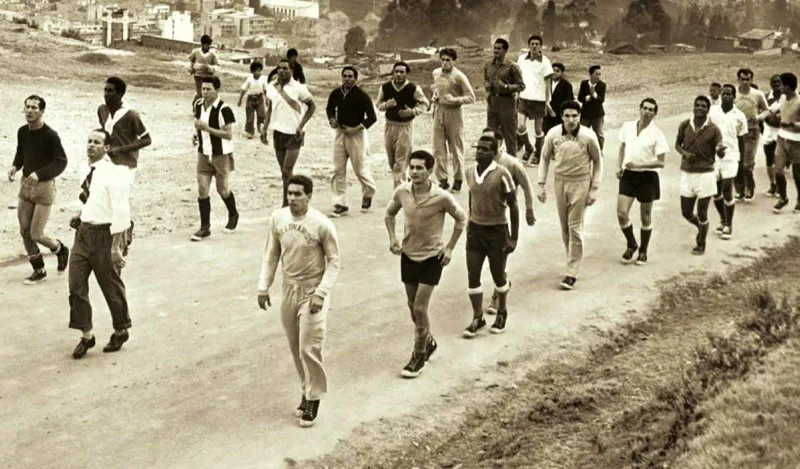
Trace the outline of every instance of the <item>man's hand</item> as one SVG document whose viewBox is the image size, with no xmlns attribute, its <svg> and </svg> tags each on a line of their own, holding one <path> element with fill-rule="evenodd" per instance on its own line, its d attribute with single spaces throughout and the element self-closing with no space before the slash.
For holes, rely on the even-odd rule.
<svg viewBox="0 0 800 469">
<path fill-rule="evenodd" d="M 617 179 L 621 179 L 622 176 L 624 172 L 624 169 L 620 168 L 618 168 L 615 173 L 617 178 Z"/>
<path fill-rule="evenodd" d="M 587 95 L 585 99 L 587 103 L 588 102 L 591 101 L 593 97 L 591 94 L 589 95 Z"/>
<path fill-rule="evenodd" d="M 339 127 L 338 123 L 335 118 L 331 117 L 330 119 L 329 117 L 329 125 L 332 127 L 330 128 L 336 129 Z"/>
<path fill-rule="evenodd" d="M 15 177 L 15 175 L 19 170 L 14 166 L 12 166 L 9 170 L 7 174 L 8 180 L 10 181 L 14 181 Z"/>
<path fill-rule="evenodd" d="M 240 99 L 237 104 L 238 107 L 241 107 L 242 105 L 242 100 Z"/>
<path fill-rule="evenodd" d="M 716 150 L 717 154 L 720 158 L 724 158 L 726 155 L 726 147 L 723 145 L 721 144 L 717 146 Z"/>
<path fill-rule="evenodd" d="M 261 309 L 263 310 L 267 310 L 267 307 L 271 306 L 271 301 L 269 293 L 265 293 L 267 294 L 258 294 L 257 299 L 258 304 Z"/>
<path fill-rule="evenodd" d="M 506 242 L 505 251 L 507 253 L 513 253 L 517 245 L 517 239 L 516 239 L 509 237 Z"/>
<path fill-rule="evenodd" d="M 398 240 L 394 239 L 395 240 L 390 240 L 390 244 L 389 248 L 392 253 L 396 255 L 400 255 L 402 251 L 401 246 Z"/>
<path fill-rule="evenodd" d="M 404 108 L 404 109 L 399 110 L 398 113 L 399 116 L 404 118 L 409 117 L 413 117 L 415 112 L 411 109 Z"/>
<path fill-rule="evenodd" d="M 125 265 L 125 260 L 123 256 L 120 248 L 111 248 L 111 259 L 113 264 L 117 270 L 121 270 Z"/>
<path fill-rule="evenodd" d="M 556 113 L 555 112 L 550 104 L 551 103 L 545 103 L 545 111 L 547 116 L 552 117 L 556 117 Z"/>
<path fill-rule="evenodd" d="M 397 103 L 395 99 L 393 98 L 388 100 L 385 103 L 386 108 L 392 108 L 397 106 Z"/>
<path fill-rule="evenodd" d="M 500 80 L 499 79 L 495 79 L 492 83 L 492 87 L 497 91 L 507 91 L 508 89 L 506 84 Z"/>
<path fill-rule="evenodd" d="M 195 119 L 194 123 L 195 129 L 203 131 L 208 131 L 209 128 L 207 123 L 199 119 Z"/>
<path fill-rule="evenodd" d="M 452 248 L 445 246 L 439 253 L 437 257 L 439 261 L 441 266 L 447 266 L 450 262 L 452 258 Z"/>
<path fill-rule="evenodd" d="M 543 185 L 538 185 L 537 192 L 537 198 L 540 202 L 544 204 L 546 201 L 546 193 L 545 186 Z"/>
<path fill-rule="evenodd" d="M 314 315 L 320 312 L 323 306 L 324 302 L 324 298 L 318 295 L 319 294 L 315 294 L 311 297 L 310 304 L 310 314 Z"/>
<path fill-rule="evenodd" d="M 193 146 L 198 146 L 199 142 L 199 140 L 197 136 L 197 134 L 193 134 L 192 137 L 192 142 Z"/>
<path fill-rule="evenodd" d="M 534 215 L 533 207 L 527 207 L 526 209 L 525 216 L 526 222 L 528 226 L 534 226 L 536 221 L 536 219 Z"/>
<path fill-rule="evenodd" d="M 78 229 L 81 223 L 80 217 L 79 215 L 75 215 L 70 219 L 69 226 L 74 229 Z"/>
<path fill-rule="evenodd" d="M 34 170 L 33 173 L 32 171 L 28 177 L 28 178 L 34 181 L 38 181 L 39 179 L 37 174 Z"/>
<path fill-rule="evenodd" d="M 439 98 L 439 102 L 446 105 L 451 105 L 456 104 L 455 98 L 450 94 L 445 94 L 444 96 L 440 96 Z"/>
<path fill-rule="evenodd" d="M 594 204 L 597 198 L 597 189 L 595 188 L 591 188 L 587 196 L 586 203 L 587 206 L 590 206 Z"/>
</svg>

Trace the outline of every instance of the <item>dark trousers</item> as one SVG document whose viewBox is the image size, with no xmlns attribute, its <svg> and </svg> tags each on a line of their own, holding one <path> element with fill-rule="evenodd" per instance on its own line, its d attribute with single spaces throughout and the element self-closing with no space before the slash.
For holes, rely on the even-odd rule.
<svg viewBox="0 0 800 469">
<path fill-rule="evenodd" d="M 199 99 L 202 97 L 201 90 L 203 77 L 198 76 L 194 75 L 196 76 L 193 76 L 194 81 L 196 90 L 196 93 L 192 102 L 192 110 L 194 113 L 194 103 Z"/>
<path fill-rule="evenodd" d="M 112 236 L 109 225 L 92 225 L 82 222 L 77 230 L 69 262 L 69 280 L 70 328 L 87 331 L 92 329 L 92 309 L 89 297 L 89 276 L 93 272 L 108 305 L 112 318 L 114 330 L 130 329 L 131 325 L 126 297 L 125 286 L 111 259 Z"/>
<path fill-rule="evenodd" d="M 561 117 L 544 116 L 543 121 L 543 131 L 545 136 L 549 130 L 563 123 Z M 560 112 L 557 109 L 556 112 Z"/>
<path fill-rule="evenodd" d="M 515 100 L 513 96 L 489 96 L 487 112 L 487 127 L 495 129 L 501 132 L 506 146 L 506 152 L 512 156 L 516 156 L 517 150 L 517 142 L 516 138 L 517 124 L 517 114 Z"/>
<path fill-rule="evenodd" d="M 582 117 L 580 119 L 580 125 L 591 128 L 595 132 L 597 136 L 600 148 L 602 150 L 604 146 L 604 116 L 594 118 Z"/>
<path fill-rule="evenodd" d="M 245 133 L 254 134 L 254 129 L 256 129 L 265 121 L 266 111 L 263 94 L 251 95 L 247 96 L 246 109 L 246 114 Z M 256 122 L 257 126 L 254 126 L 254 122 Z"/>
</svg>

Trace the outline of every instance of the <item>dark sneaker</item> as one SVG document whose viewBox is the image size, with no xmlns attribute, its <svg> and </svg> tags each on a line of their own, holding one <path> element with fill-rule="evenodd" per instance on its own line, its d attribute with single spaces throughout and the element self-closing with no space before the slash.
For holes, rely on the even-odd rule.
<svg viewBox="0 0 800 469">
<path fill-rule="evenodd" d="M 114 332 L 111 336 L 108 344 L 104 347 L 103 352 L 105 353 L 116 352 L 120 350 L 125 342 L 129 339 L 129 334 L 126 330 L 121 333 Z"/>
<path fill-rule="evenodd" d="M 317 417 L 320 400 L 308 400 L 305 405 L 303 411 L 299 425 L 304 428 L 308 428 L 314 425 L 315 421 Z"/>
<path fill-rule="evenodd" d="M 469 326 L 461 333 L 464 338 L 472 338 L 476 336 L 478 332 L 486 326 L 486 320 L 482 318 L 474 318 Z"/>
<path fill-rule="evenodd" d="M 432 338 L 434 337 L 430 337 L 426 348 L 425 356 L 425 360 L 428 361 L 435 351 L 437 350 L 438 346 L 437 342 Z"/>
<path fill-rule="evenodd" d="M 646 265 L 648 260 L 647 257 L 647 253 L 642 251 L 640 251 L 638 257 L 636 261 L 636 265 L 641 266 L 642 266 Z"/>
<path fill-rule="evenodd" d="M 766 191 L 764 195 L 771 198 L 776 198 L 778 197 L 777 186 L 773 184 L 768 191 Z"/>
<path fill-rule="evenodd" d="M 530 160 L 529 162 L 531 166 L 538 166 L 540 162 L 540 157 L 538 157 L 535 155 L 533 155 Z"/>
<path fill-rule="evenodd" d="M 560 287 L 564 290 L 573 290 L 576 282 L 578 280 L 574 277 L 570 276 L 565 276 L 560 285 Z"/>
<path fill-rule="evenodd" d="M 30 276 L 23 280 L 23 285 L 33 285 L 37 284 L 46 280 L 47 274 L 45 269 L 36 269 Z"/>
<path fill-rule="evenodd" d="M 347 214 L 349 210 L 348 207 L 340 205 L 336 204 L 338 205 L 334 205 L 334 208 L 330 215 L 333 218 L 338 218 Z"/>
<path fill-rule="evenodd" d="M 506 323 L 507 317 L 507 311 L 498 311 L 497 315 L 493 324 L 490 329 L 490 332 L 494 334 L 502 334 L 505 330 Z"/>
<path fill-rule="evenodd" d="M 789 199 L 779 199 L 779 200 L 773 208 L 773 212 L 776 213 L 780 213 L 782 209 L 786 207 L 789 203 Z"/>
<path fill-rule="evenodd" d="M 732 227 L 728 226 L 724 226 L 721 235 L 722 240 L 730 240 L 732 237 Z"/>
<path fill-rule="evenodd" d="M 425 364 L 426 360 L 426 353 L 418 353 L 414 352 L 408 364 L 404 368 L 401 372 L 401 376 L 405 378 L 414 378 L 418 377 L 421 373 L 421 371 Z"/>
<path fill-rule="evenodd" d="M 90 339 L 86 339 L 82 337 L 80 341 L 75 348 L 72 353 L 72 357 L 75 359 L 79 359 L 85 356 L 89 349 L 93 348 L 97 344 L 94 336 L 93 335 Z"/>
<path fill-rule="evenodd" d="M 460 193 L 462 186 L 462 180 L 454 180 L 451 192 L 455 194 L 456 194 Z"/>
<path fill-rule="evenodd" d="M 60 241 L 59 240 L 60 245 L 60 249 L 56 255 L 58 264 L 57 267 L 58 272 L 63 272 L 67 269 L 70 252 L 69 248 Z"/>
<path fill-rule="evenodd" d="M 299 405 L 294 411 L 294 415 L 299 418 L 302 417 L 307 401 L 304 395 L 302 395 L 300 404 Z"/>
<path fill-rule="evenodd" d="M 439 187 L 444 190 L 449 190 L 450 187 L 447 179 L 444 179 L 439 181 Z"/>
<path fill-rule="evenodd" d="M 735 199 L 739 201 L 743 200 L 745 198 L 744 194 L 740 193 L 738 193 L 735 195 Z"/>
<path fill-rule="evenodd" d="M 522 161 L 525 163 L 529 163 L 529 161 L 534 152 L 534 150 L 533 149 L 527 150 L 529 149 L 526 149 L 523 154 L 522 157 Z"/>
<path fill-rule="evenodd" d="M 372 198 L 368 197 L 363 197 L 362 200 L 361 211 L 363 212 L 367 212 L 371 209 Z"/>
<path fill-rule="evenodd" d="M 692 254 L 697 255 L 703 255 L 705 252 L 705 248 L 706 248 L 705 244 L 699 244 L 692 249 Z"/>
<path fill-rule="evenodd" d="M 722 235 L 724 230 L 725 226 L 726 225 L 722 224 L 715 229 L 715 233 L 720 236 Z"/>
<path fill-rule="evenodd" d="M 210 227 L 201 227 L 198 231 L 194 233 L 190 239 L 190 240 L 194 242 L 198 242 L 210 237 L 211 233 L 210 231 Z"/>
<path fill-rule="evenodd" d="M 745 201 L 743 202 L 749 203 L 753 201 L 754 199 L 754 194 L 751 192 L 746 192 L 746 193 L 743 200 Z"/>
<path fill-rule="evenodd" d="M 235 215 L 229 215 L 228 221 L 224 229 L 223 230 L 224 233 L 232 233 L 236 231 L 238 224 L 239 219 L 239 215 L 237 214 L 233 214 Z"/>
<path fill-rule="evenodd" d="M 635 254 L 638 249 L 638 245 L 633 245 L 635 246 L 628 246 L 623 254 L 621 258 L 621 262 L 624 264 L 629 264 L 633 259 L 634 254 Z"/>
</svg>

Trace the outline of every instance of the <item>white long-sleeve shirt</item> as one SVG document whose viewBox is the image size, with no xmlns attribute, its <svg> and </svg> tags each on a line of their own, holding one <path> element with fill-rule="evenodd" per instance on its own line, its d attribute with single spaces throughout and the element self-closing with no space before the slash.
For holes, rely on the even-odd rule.
<svg viewBox="0 0 800 469">
<path fill-rule="evenodd" d="M 110 224 L 110 234 L 118 234 L 128 229 L 131 221 L 128 193 L 126 182 L 129 178 L 127 168 L 113 164 L 107 156 L 89 166 L 94 168 L 90 185 L 88 198 L 82 208 L 80 218 L 82 222 L 95 225 Z"/>
<path fill-rule="evenodd" d="M 334 224 L 320 212 L 310 207 L 304 216 L 295 218 L 287 206 L 273 212 L 270 219 L 258 285 L 258 293 L 266 294 L 274 282 L 279 260 L 282 264 L 283 282 L 301 285 L 317 284 L 315 293 L 323 298 L 328 296 L 337 278 L 340 269 L 338 240 Z"/>
</svg>

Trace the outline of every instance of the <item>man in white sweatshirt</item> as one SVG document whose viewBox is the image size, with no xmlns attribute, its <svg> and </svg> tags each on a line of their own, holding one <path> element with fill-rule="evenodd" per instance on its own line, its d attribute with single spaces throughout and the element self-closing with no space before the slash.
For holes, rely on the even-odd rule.
<svg viewBox="0 0 800 469">
<path fill-rule="evenodd" d="M 326 322 L 330 292 L 339 274 L 339 248 L 335 227 L 331 221 L 320 212 L 309 206 L 313 190 L 313 181 L 305 175 L 292 175 L 287 182 L 288 206 L 274 211 L 270 219 L 258 286 L 258 304 L 263 310 L 271 306 L 270 289 L 274 281 L 279 261 L 282 263 L 283 295 L 281 310 L 282 321 L 301 383 L 302 399 L 295 415 L 300 417 L 300 427 L 311 427 L 316 419 L 321 397 L 327 390 L 327 379 L 322 358 L 322 353 L 326 332 Z"/>
</svg>

